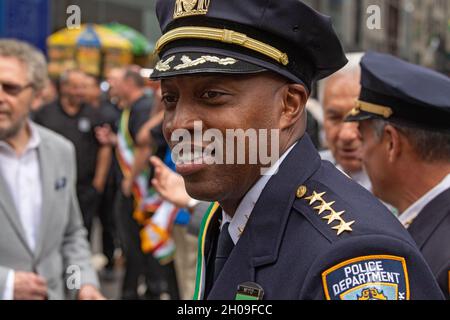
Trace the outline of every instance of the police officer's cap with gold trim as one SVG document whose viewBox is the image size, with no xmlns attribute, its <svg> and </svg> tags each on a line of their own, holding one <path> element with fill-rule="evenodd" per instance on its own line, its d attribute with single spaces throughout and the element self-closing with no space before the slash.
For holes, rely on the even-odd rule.
<svg viewBox="0 0 450 320">
<path fill-rule="evenodd" d="M 367 52 L 361 62 L 361 93 L 356 105 L 346 118 L 346 121 L 360 121 L 377 118 L 402 125 L 439 131 L 450 131 L 450 78 L 433 70 L 409 63 L 390 55 L 372 52 Z"/>
<path fill-rule="evenodd" d="M 317 12 L 299 0 L 158 0 L 156 6 L 157 15 L 163 35 L 157 42 L 155 49 L 161 59 L 155 68 L 151 78 L 156 80 L 179 75 L 206 73 L 245 74 L 261 72 L 270 70 L 284 76 L 294 82 L 303 84 L 310 88 L 313 81 L 326 77 L 343 67 L 347 62 L 341 45 L 331 25 L 330 18 Z"/>
</svg>

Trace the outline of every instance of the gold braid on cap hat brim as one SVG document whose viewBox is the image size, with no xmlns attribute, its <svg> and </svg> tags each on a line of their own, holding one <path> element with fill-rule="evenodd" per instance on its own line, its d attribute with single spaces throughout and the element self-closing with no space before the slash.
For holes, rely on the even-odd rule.
<svg viewBox="0 0 450 320">
<path fill-rule="evenodd" d="M 354 102 L 356 106 L 347 114 L 347 118 L 349 116 L 355 116 L 359 114 L 361 110 L 362 111 L 378 115 L 383 117 L 387 119 L 391 117 L 393 113 L 393 110 L 389 107 L 384 106 L 370 103 L 358 100 Z"/>
<path fill-rule="evenodd" d="M 181 39 L 199 39 L 215 41 L 237 45 L 257 52 L 273 59 L 285 66 L 289 63 L 288 55 L 285 53 L 273 47 L 258 40 L 249 37 L 242 33 L 226 29 L 221 29 L 206 27 L 181 27 L 172 30 L 164 34 L 157 42 L 155 48 L 155 53 L 159 54 L 164 47 L 171 42 Z"/>
</svg>

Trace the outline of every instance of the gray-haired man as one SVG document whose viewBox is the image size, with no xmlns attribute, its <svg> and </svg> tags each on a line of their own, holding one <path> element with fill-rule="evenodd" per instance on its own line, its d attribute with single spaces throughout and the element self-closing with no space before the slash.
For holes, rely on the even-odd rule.
<svg viewBox="0 0 450 320">
<path fill-rule="evenodd" d="M 0 299 L 63 299 L 65 289 L 69 295 L 77 295 L 77 299 L 103 299 L 98 289 L 97 277 L 90 263 L 90 252 L 75 193 L 76 168 L 74 147 L 64 138 L 31 122 L 28 118 L 31 106 L 39 102 L 40 95 L 47 81 L 45 57 L 33 47 L 23 42 L 12 40 L 0 40 Z"/>
</svg>

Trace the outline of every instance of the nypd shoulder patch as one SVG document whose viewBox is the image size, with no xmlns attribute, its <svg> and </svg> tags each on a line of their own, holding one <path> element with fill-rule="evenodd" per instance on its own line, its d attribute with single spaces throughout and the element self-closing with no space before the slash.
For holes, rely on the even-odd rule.
<svg viewBox="0 0 450 320">
<path fill-rule="evenodd" d="M 409 300 L 409 285 L 408 274 L 405 259 L 401 257 L 386 255 L 371 255 L 358 257 L 345 261 L 328 269 L 322 273 L 322 278 L 325 296 L 327 300 Z"/>
</svg>

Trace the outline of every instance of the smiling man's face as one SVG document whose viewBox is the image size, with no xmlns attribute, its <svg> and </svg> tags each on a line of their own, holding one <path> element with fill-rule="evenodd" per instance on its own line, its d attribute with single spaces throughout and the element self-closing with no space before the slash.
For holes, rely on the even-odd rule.
<svg viewBox="0 0 450 320">
<path fill-rule="evenodd" d="M 344 122 L 345 116 L 352 110 L 359 95 L 360 90 L 359 79 L 356 75 L 344 75 L 328 80 L 325 88 L 323 105 L 324 115 L 324 126 L 327 143 L 337 163 L 340 164 L 346 173 L 353 173 L 362 170 L 361 151 L 361 139 L 358 129 L 358 124 L 353 122 L 349 123 Z"/>
<path fill-rule="evenodd" d="M 178 129 L 188 130 L 193 136 L 194 126 L 194 121 L 201 121 L 203 131 L 210 129 L 218 129 L 224 138 L 228 129 L 278 129 L 280 125 L 280 119 L 282 115 L 283 96 L 282 89 L 287 83 L 284 79 L 267 72 L 250 75 L 233 76 L 216 74 L 212 76 L 201 75 L 189 76 L 179 76 L 168 79 L 162 80 L 162 97 L 165 108 L 165 116 L 163 126 L 164 135 L 172 149 L 178 144 L 171 140 L 172 133 Z M 260 175 L 261 164 L 249 164 L 247 160 L 245 164 L 195 164 L 189 161 L 177 161 L 177 170 L 184 178 L 188 193 L 194 198 L 211 201 L 232 200 L 239 201 Z M 280 146 L 287 139 L 284 135 L 280 132 Z M 248 157 L 249 147 L 248 140 L 245 145 L 245 151 Z M 205 148 L 209 143 L 204 141 L 201 147 Z M 225 160 L 227 151 L 224 146 L 223 151 Z M 234 150 L 236 155 L 237 146 Z"/>
</svg>

